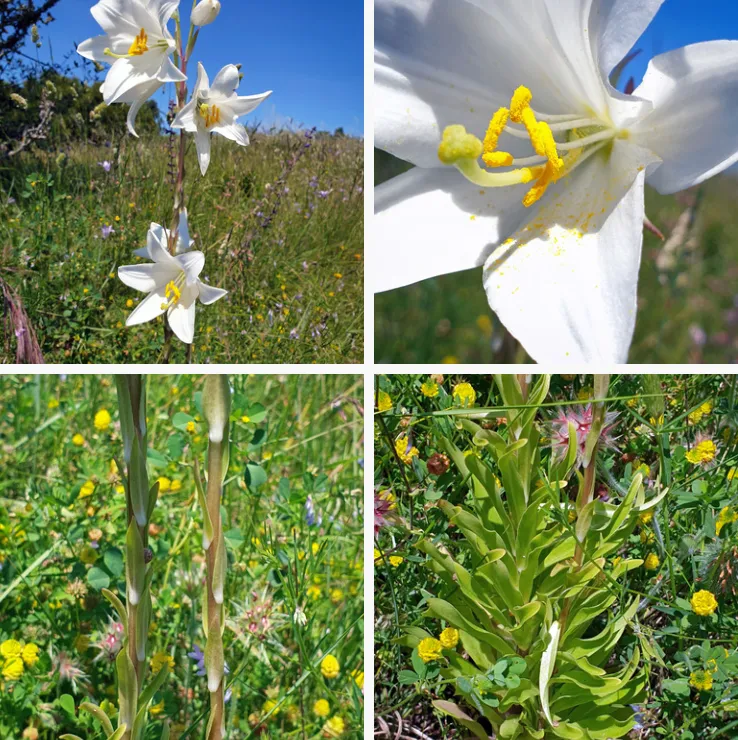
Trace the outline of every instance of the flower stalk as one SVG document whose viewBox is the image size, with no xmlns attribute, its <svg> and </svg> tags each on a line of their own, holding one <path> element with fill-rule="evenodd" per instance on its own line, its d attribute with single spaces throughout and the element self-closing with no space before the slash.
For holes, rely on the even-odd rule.
<svg viewBox="0 0 738 740">
<path fill-rule="evenodd" d="M 211 375 L 206 377 L 203 393 L 203 413 L 209 429 L 209 441 L 207 459 L 207 485 L 205 493 L 196 473 L 197 487 L 204 518 L 203 537 L 203 546 L 206 552 L 207 573 L 206 592 L 203 604 L 203 626 L 206 637 L 204 657 L 211 708 L 206 736 L 207 740 L 222 740 L 225 736 L 225 711 L 224 688 L 225 664 L 222 638 L 225 626 L 224 591 L 226 566 L 226 555 L 221 516 L 221 503 L 223 484 L 228 470 L 229 454 L 229 435 L 230 389 L 227 375 Z"/>
</svg>

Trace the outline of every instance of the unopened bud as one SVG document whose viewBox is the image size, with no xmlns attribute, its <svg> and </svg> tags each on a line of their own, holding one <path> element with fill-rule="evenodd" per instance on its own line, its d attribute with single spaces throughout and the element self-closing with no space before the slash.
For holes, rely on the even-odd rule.
<svg viewBox="0 0 738 740">
<path fill-rule="evenodd" d="M 221 4 L 219 0 L 201 0 L 192 12 L 191 19 L 192 23 L 196 26 L 205 26 L 213 22 L 220 12 Z"/>
<path fill-rule="evenodd" d="M 203 412 L 209 428 L 209 438 L 211 442 L 218 443 L 224 439 L 229 421 L 230 409 L 230 390 L 227 375 L 209 375 L 206 379 L 203 391 Z"/>
</svg>

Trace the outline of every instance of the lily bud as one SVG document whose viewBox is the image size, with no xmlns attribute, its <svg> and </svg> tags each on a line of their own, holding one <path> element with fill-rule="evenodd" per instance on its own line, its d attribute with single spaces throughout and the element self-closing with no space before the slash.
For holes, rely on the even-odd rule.
<svg viewBox="0 0 738 740">
<path fill-rule="evenodd" d="M 221 4 L 219 0 L 201 0 L 197 5 L 192 12 L 191 19 L 192 23 L 196 26 L 205 26 L 213 22 L 220 12 Z"/>
<path fill-rule="evenodd" d="M 203 412 L 209 427 L 209 438 L 211 442 L 220 443 L 227 437 L 227 429 L 229 421 L 230 407 L 230 390 L 227 375 L 209 375 L 206 379 L 203 391 Z"/>
</svg>

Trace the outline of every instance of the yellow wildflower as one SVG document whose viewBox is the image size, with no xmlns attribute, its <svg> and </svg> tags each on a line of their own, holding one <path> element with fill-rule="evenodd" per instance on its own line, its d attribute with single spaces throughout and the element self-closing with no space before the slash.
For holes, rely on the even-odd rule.
<svg viewBox="0 0 738 740">
<path fill-rule="evenodd" d="M 421 391 L 423 395 L 429 398 L 432 398 L 437 396 L 439 392 L 439 386 L 436 382 L 431 379 L 427 379 L 421 386 Z"/>
<path fill-rule="evenodd" d="M 196 426 L 194 421 L 189 421 L 186 426 L 186 431 L 189 433 L 194 433 L 196 430 Z"/>
<path fill-rule="evenodd" d="M 393 405 L 391 398 L 385 391 L 379 390 L 377 394 L 377 407 L 379 412 L 381 413 L 392 409 Z"/>
<path fill-rule="evenodd" d="M 165 704 L 163 698 L 159 703 L 154 705 L 150 706 L 149 711 L 154 716 L 161 714 L 165 708 Z"/>
<path fill-rule="evenodd" d="M 712 461 L 716 454 L 716 444 L 710 439 L 703 439 L 696 444 L 693 448 L 686 453 L 685 458 L 691 463 L 696 465 L 701 464 L 706 464 Z"/>
<path fill-rule="evenodd" d="M 363 691 L 364 687 L 364 671 L 357 669 L 355 669 L 351 672 L 351 676 L 359 689 Z"/>
<path fill-rule="evenodd" d="M 712 674 L 708 671 L 699 670 L 693 672 L 690 674 L 689 685 L 700 691 L 708 691 L 712 689 L 713 683 L 713 679 Z"/>
<path fill-rule="evenodd" d="M 109 427 L 112 420 L 109 412 L 105 409 L 100 409 L 96 414 L 94 418 L 94 424 L 95 428 L 99 431 L 105 431 Z"/>
<path fill-rule="evenodd" d="M 644 568 L 649 571 L 658 569 L 660 565 L 660 561 L 658 557 L 655 553 L 649 553 L 644 562 Z"/>
<path fill-rule="evenodd" d="M 79 493 L 78 498 L 82 499 L 83 498 L 91 496 L 95 489 L 95 485 L 92 481 L 88 480 L 82 486 Z"/>
<path fill-rule="evenodd" d="M 276 708 L 278 706 L 278 702 L 273 699 L 267 699 L 262 706 L 262 710 L 265 715 L 271 713 L 270 718 L 274 718 L 278 715 L 280 710 Z"/>
<path fill-rule="evenodd" d="M 175 479 L 171 481 L 170 490 L 173 493 L 178 491 L 182 489 L 182 483 L 179 479 Z"/>
<path fill-rule="evenodd" d="M 23 661 L 27 667 L 32 667 L 39 659 L 38 655 L 39 653 L 39 647 L 33 643 L 28 643 L 23 647 L 21 655 Z"/>
<path fill-rule="evenodd" d="M 640 513 L 638 518 L 639 524 L 643 525 L 647 525 L 652 521 L 653 517 L 653 510 L 649 510 Z"/>
<path fill-rule="evenodd" d="M 8 681 L 14 681 L 20 679 L 24 672 L 24 665 L 22 659 L 18 657 L 13 657 L 6 661 L 3 667 L 2 674 Z"/>
<path fill-rule="evenodd" d="M 161 670 L 164 665 L 168 665 L 170 672 L 174 667 L 174 659 L 167 653 L 160 651 L 155 653 L 151 660 L 151 669 L 154 674 L 156 674 Z"/>
<path fill-rule="evenodd" d="M 345 730 L 345 723 L 343 719 L 337 715 L 327 720 L 323 727 L 323 737 L 332 738 L 339 737 Z"/>
<path fill-rule="evenodd" d="M 318 716 L 323 718 L 328 716 L 330 712 L 330 706 L 327 700 L 323 699 L 319 699 L 314 703 L 313 708 L 313 712 Z"/>
<path fill-rule="evenodd" d="M 342 589 L 338 588 L 335 588 L 330 591 L 330 599 L 333 604 L 337 604 L 344 600 L 344 593 Z"/>
<path fill-rule="evenodd" d="M 738 512 L 726 505 L 720 512 L 715 524 L 716 530 L 716 535 L 719 536 L 722 529 L 725 525 L 738 521 Z"/>
<path fill-rule="evenodd" d="M 17 640 L 10 639 L 3 642 L 0 646 L 0 655 L 7 660 L 14 658 L 20 657 L 22 652 L 22 646 Z"/>
<path fill-rule="evenodd" d="M 417 457 L 419 453 L 418 449 L 414 446 L 410 446 L 410 441 L 408 437 L 402 434 L 395 442 L 395 449 L 399 458 L 406 464 L 411 464 L 413 457 Z"/>
<path fill-rule="evenodd" d="M 441 657 L 443 646 L 441 642 L 435 638 L 429 637 L 420 641 L 417 648 L 419 657 L 426 663 L 437 660 Z"/>
<path fill-rule="evenodd" d="M 453 396 L 462 407 L 469 407 L 473 406 L 476 399 L 476 393 L 473 388 L 469 383 L 464 382 L 456 385 L 453 389 Z"/>
<path fill-rule="evenodd" d="M 76 433 L 72 438 L 72 443 L 76 446 L 80 446 L 84 445 L 85 441 L 82 435 L 78 433 Z"/>
<path fill-rule="evenodd" d="M 159 492 L 162 493 L 169 491 L 171 487 L 171 480 L 165 477 L 160 477 L 156 480 L 159 484 Z"/>
<path fill-rule="evenodd" d="M 458 643 L 459 639 L 459 632 L 456 628 L 448 627 L 443 630 L 439 636 L 439 640 L 443 647 L 447 649 L 454 649 Z"/>
<path fill-rule="evenodd" d="M 59 405 L 59 400 L 55 398 L 53 398 L 49 400 L 47 405 L 48 409 L 54 409 L 58 407 Z"/>
<path fill-rule="evenodd" d="M 389 557 L 389 561 L 392 566 L 394 567 L 398 567 L 404 562 L 404 558 L 400 556 L 394 555 Z"/>
<path fill-rule="evenodd" d="M 324 677 L 330 679 L 337 677 L 340 670 L 340 666 L 338 660 L 332 654 L 328 654 L 321 660 L 321 672 Z"/>
<path fill-rule="evenodd" d="M 718 604 L 714 595 L 709 591 L 705 590 L 701 590 L 694 593 L 690 600 L 690 603 L 694 612 L 700 616 L 707 616 L 711 615 L 716 611 Z"/>
</svg>

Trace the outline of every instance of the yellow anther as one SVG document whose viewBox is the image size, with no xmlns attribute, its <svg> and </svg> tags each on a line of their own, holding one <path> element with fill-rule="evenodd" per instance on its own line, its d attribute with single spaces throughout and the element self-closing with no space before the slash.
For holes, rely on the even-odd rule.
<svg viewBox="0 0 738 740">
<path fill-rule="evenodd" d="M 522 202 L 525 207 L 529 207 L 541 199 L 550 184 L 558 179 L 557 175 L 557 171 L 549 161 L 544 167 L 535 168 L 538 170 L 538 178 L 534 186 L 527 193 Z"/>
<path fill-rule="evenodd" d="M 501 167 L 513 165 L 514 159 L 511 154 L 504 152 L 487 152 L 482 155 L 482 159 L 487 166 L 492 167 Z"/>
<path fill-rule="evenodd" d="M 221 112 L 217 105 L 211 106 L 202 102 L 199 107 L 200 116 L 204 117 L 206 128 L 208 128 L 221 122 Z"/>
<path fill-rule="evenodd" d="M 559 156 L 553 134 L 549 125 L 544 122 L 539 122 L 536 128 L 537 138 L 543 151 L 542 155 L 547 157 L 556 172 L 563 170 L 564 166 L 564 161 Z"/>
<path fill-rule="evenodd" d="M 482 143 L 477 137 L 472 134 L 467 133 L 464 125 L 450 125 L 444 130 L 443 137 L 438 149 L 438 156 L 441 162 L 448 165 L 454 164 L 460 160 L 477 160 L 482 153 L 483 149 Z"/>
<path fill-rule="evenodd" d="M 522 117 L 525 111 L 529 110 L 529 106 L 532 99 L 532 94 L 529 89 L 524 86 L 520 86 L 515 91 L 512 98 L 510 108 L 510 118 L 514 123 L 519 123 L 523 120 Z"/>
<path fill-rule="evenodd" d="M 494 152 L 498 144 L 499 138 L 506 126 L 511 112 L 505 108 L 500 108 L 494 115 L 491 120 L 483 143 L 483 148 L 485 153 Z"/>
<path fill-rule="evenodd" d="M 135 37 L 133 42 L 129 49 L 128 54 L 130 56 L 138 56 L 143 54 L 149 50 L 148 45 L 148 37 L 144 28 L 141 28 L 140 33 Z"/>
<path fill-rule="evenodd" d="M 161 310 L 167 310 L 178 303 L 181 297 L 181 291 L 174 281 L 170 281 L 165 288 L 165 296 L 169 301 L 160 305 Z"/>
</svg>

